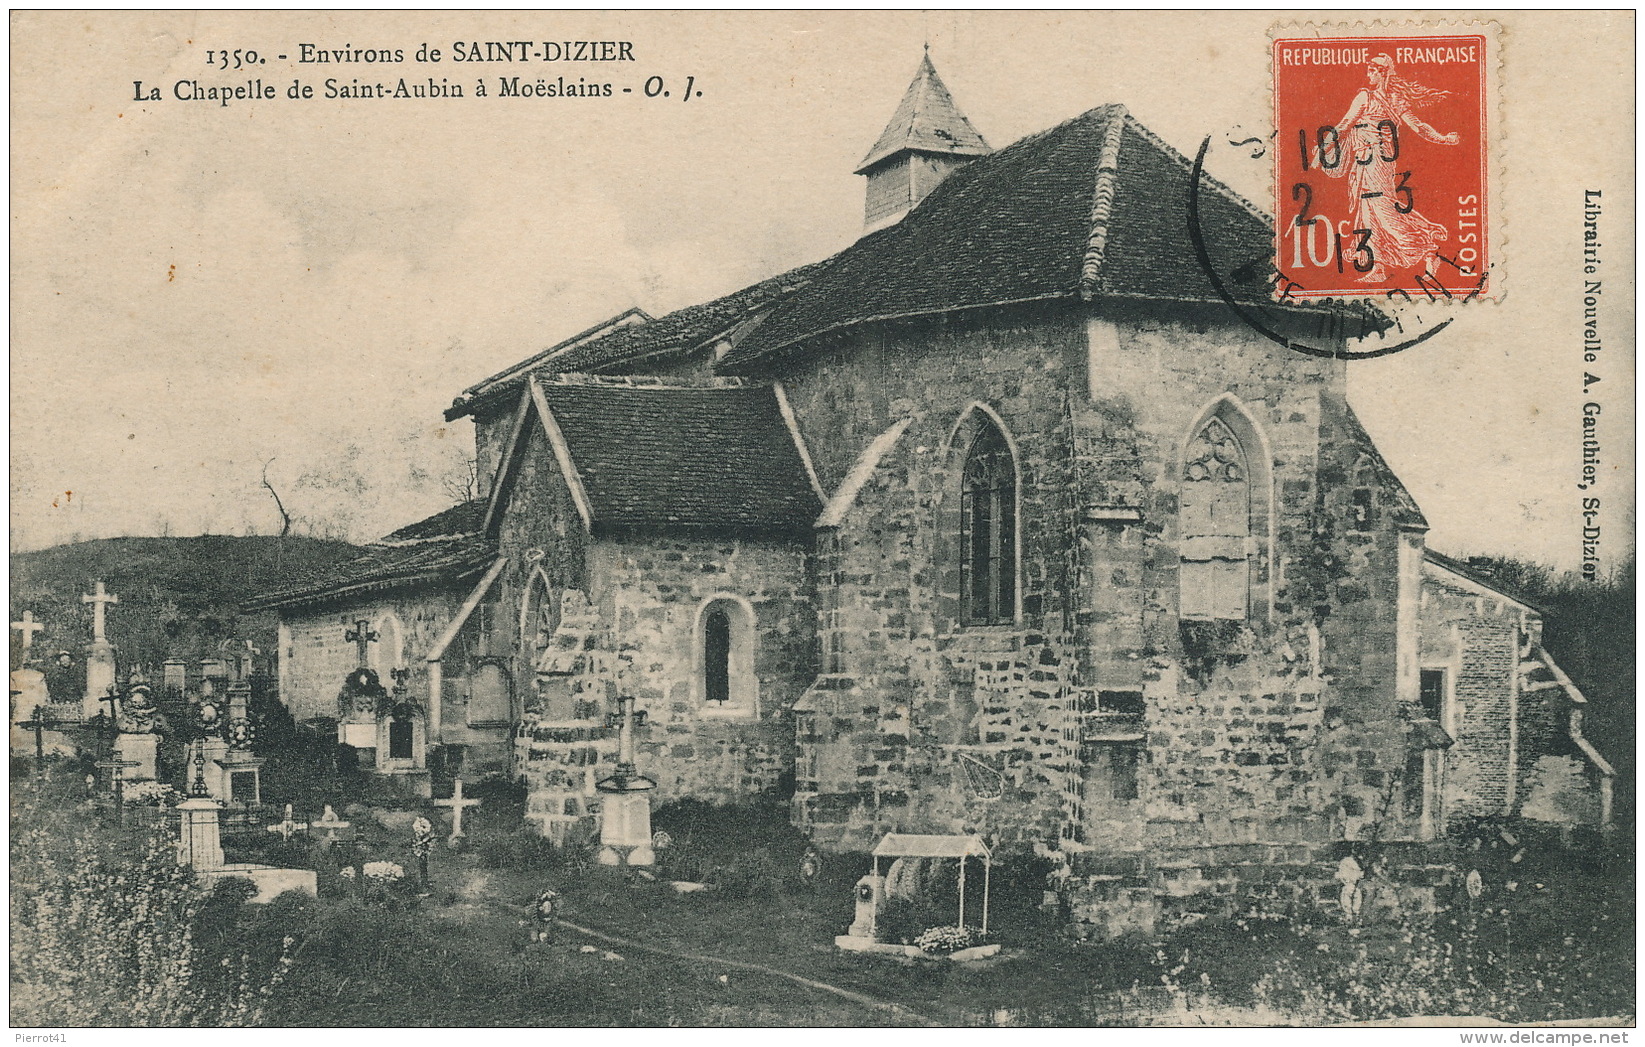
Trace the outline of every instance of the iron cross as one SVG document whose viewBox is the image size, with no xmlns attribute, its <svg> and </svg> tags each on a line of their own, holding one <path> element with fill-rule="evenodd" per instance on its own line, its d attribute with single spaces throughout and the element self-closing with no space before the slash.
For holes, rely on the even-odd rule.
<svg viewBox="0 0 1645 1047">
<path fill-rule="evenodd" d="M 345 641 L 356 644 L 359 648 L 358 659 L 358 667 L 367 667 L 369 662 L 368 648 L 370 643 L 379 639 L 379 634 L 369 629 L 369 623 L 365 620 L 357 620 L 354 628 L 345 632 Z"/>
</svg>

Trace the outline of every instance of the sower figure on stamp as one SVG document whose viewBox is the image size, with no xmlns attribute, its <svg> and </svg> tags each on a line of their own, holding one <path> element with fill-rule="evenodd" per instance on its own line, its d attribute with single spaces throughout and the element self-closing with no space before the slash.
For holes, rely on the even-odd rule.
<svg viewBox="0 0 1645 1047">
<path fill-rule="evenodd" d="M 1344 244 L 1343 251 L 1353 259 L 1361 283 L 1379 283 L 1388 279 L 1387 267 L 1410 269 L 1422 266 L 1426 275 L 1433 278 L 1439 245 L 1450 238 L 1445 226 L 1427 219 L 1416 209 L 1414 195 L 1407 182 L 1411 171 L 1400 171 L 1399 129 L 1402 124 L 1427 141 L 1442 145 L 1458 145 L 1459 134 L 1439 132 L 1416 116 L 1414 110 L 1447 98 L 1450 92 L 1428 88 L 1397 77 L 1390 56 L 1380 53 L 1367 66 L 1368 86 L 1359 92 L 1338 125 L 1335 157 L 1322 140 L 1316 162 L 1330 178 L 1347 177 L 1354 230 L 1364 238 L 1360 244 Z"/>
</svg>

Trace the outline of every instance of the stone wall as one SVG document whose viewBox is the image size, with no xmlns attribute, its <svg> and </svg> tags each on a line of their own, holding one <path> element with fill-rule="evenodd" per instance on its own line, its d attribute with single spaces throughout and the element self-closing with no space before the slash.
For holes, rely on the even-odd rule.
<svg viewBox="0 0 1645 1047">
<path fill-rule="evenodd" d="M 1523 616 L 1512 604 L 1471 593 L 1430 578 L 1424 586 L 1423 633 L 1423 664 L 1443 668 L 1450 674 L 1450 704 L 1447 728 L 1456 742 L 1445 754 L 1445 810 L 1447 819 L 1513 814 L 1509 783 L 1514 769 L 1510 761 L 1510 739 L 1518 744 L 1514 722 Z"/>
<path fill-rule="evenodd" d="M 863 847 L 884 831 L 982 831 L 1003 845 L 1127 851 L 1248 841 L 1321 841 L 1364 833 L 1389 818 L 1404 758 L 1404 720 L 1394 690 L 1400 535 L 1393 511 L 1402 495 L 1378 478 L 1358 479 L 1382 508 L 1365 531 L 1349 528 L 1352 492 L 1342 489 L 1362 445 L 1342 406 L 1343 365 L 1286 351 L 1246 329 L 1137 312 L 1089 321 L 1075 310 L 1045 307 L 852 336 L 796 365 L 783 379 L 825 488 L 837 489 L 869 443 L 904 418 L 908 423 L 817 549 L 824 675 L 802 702 L 798 818 L 826 846 Z M 1184 442 L 1214 410 L 1243 426 L 1254 469 L 1250 612 L 1245 622 L 1178 622 L 1178 509 Z M 975 404 L 984 404 L 1013 440 L 1020 473 L 1020 615 L 1015 626 L 960 626 L 955 502 Z"/>
<path fill-rule="evenodd" d="M 804 544 L 796 540 L 661 536 L 601 538 L 590 551 L 590 573 L 596 607 L 608 630 L 607 649 L 614 658 L 617 686 L 647 713 L 647 725 L 639 734 L 638 768 L 658 782 L 658 800 L 690 797 L 717 802 L 736 802 L 790 788 L 793 759 L 793 732 L 788 710 L 815 673 L 814 610 L 808 590 Z M 711 602 L 731 616 L 736 643 L 749 642 L 732 655 L 732 700 L 720 705 L 703 695 L 703 616 Z"/>
<path fill-rule="evenodd" d="M 358 620 L 367 620 L 380 638 L 369 647 L 368 660 L 386 688 L 394 685 L 388 670 L 400 665 L 411 670 L 407 690 L 421 701 L 428 691 L 427 666 L 424 658 L 456 613 L 464 593 L 424 590 L 320 609 L 287 613 L 282 620 L 280 660 L 280 694 L 295 720 L 338 716 L 337 698 L 346 675 L 358 665 L 358 647 L 343 638 Z"/>
<path fill-rule="evenodd" d="M 1072 521 L 1065 387 L 1083 355 L 1082 330 L 1074 316 L 1053 310 L 1024 310 L 979 321 L 866 333 L 817 356 L 784 382 L 825 489 L 837 490 L 863 449 L 895 423 L 910 420 L 861 490 L 818 562 L 819 584 L 831 591 L 819 625 L 833 646 L 823 656 L 828 673 L 802 703 L 806 734 L 795 815 L 825 847 L 865 847 L 884 831 L 983 831 L 1014 846 L 1055 838 L 1064 802 L 1064 782 L 1073 758 L 1067 727 L 1066 641 Z M 956 540 L 959 472 L 970 441 L 986 415 L 969 410 L 978 403 L 999 420 L 1019 460 L 1020 612 L 1016 624 L 962 628 Z"/>
</svg>

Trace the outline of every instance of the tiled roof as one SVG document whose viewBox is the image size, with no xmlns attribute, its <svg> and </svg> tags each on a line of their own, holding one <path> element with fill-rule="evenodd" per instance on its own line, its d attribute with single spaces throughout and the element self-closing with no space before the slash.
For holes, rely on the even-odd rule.
<svg viewBox="0 0 1645 1047">
<path fill-rule="evenodd" d="M 474 386 L 445 413 L 448 421 L 469 414 L 482 401 L 510 393 L 516 397 L 526 375 L 533 372 L 542 374 L 590 372 L 661 353 L 694 348 L 722 334 L 801 285 L 829 262 L 825 261 L 797 268 L 714 300 L 687 307 L 643 323 L 622 326 L 579 344 L 572 338 L 569 349 L 536 358 L 541 366 L 518 365 L 502 373 L 500 381 Z"/>
<path fill-rule="evenodd" d="M 1213 303 L 1223 300 L 1206 276 L 1193 245 L 1186 216 L 1191 163 L 1127 115 L 1122 105 L 1107 105 L 968 164 L 952 173 L 898 224 L 863 237 L 775 309 L 721 364 L 726 373 L 814 336 L 868 322 L 1052 298 L 1107 297 Z M 1206 175 L 1199 196 L 1203 242 L 1238 300 L 1271 305 L 1267 283 L 1273 240 L 1271 221 L 1238 195 Z"/>
<path fill-rule="evenodd" d="M 1322 408 L 1335 418 L 1327 418 L 1342 426 L 1348 443 L 1371 464 L 1388 505 L 1391 518 L 1402 525 L 1426 528 L 1428 523 L 1418 504 L 1383 457 L 1350 405 L 1344 400 L 1328 397 L 1322 399 Z"/>
<path fill-rule="evenodd" d="M 486 508 L 486 499 L 476 499 L 452 507 L 423 520 L 399 529 L 371 544 L 378 545 L 405 544 L 473 535 L 480 531 Z"/>
<path fill-rule="evenodd" d="M 1225 301 L 1204 273 L 1186 220 L 1192 163 L 1115 105 L 1103 106 L 957 168 L 897 224 L 862 237 L 836 256 L 649 322 L 621 327 L 542 359 L 535 373 L 606 372 L 663 353 L 693 349 L 746 323 L 717 369 L 726 374 L 750 373 L 759 361 L 817 336 L 871 322 L 1046 299 L 1101 298 L 1218 304 Z M 1272 220 L 1238 194 L 1205 174 L 1199 194 L 1199 227 L 1210 261 L 1238 302 L 1274 309 L 1267 277 L 1272 267 Z M 448 419 L 468 414 L 483 402 L 517 389 L 531 368 L 518 365 L 478 394 L 453 404 Z M 1357 310 L 1372 328 L 1386 322 L 1370 308 L 1311 302 L 1286 307 L 1309 312 Z"/>
<path fill-rule="evenodd" d="M 473 385 L 463 391 L 462 397 L 483 396 L 491 387 L 516 379 L 550 358 L 567 352 L 574 347 L 617 329 L 648 322 L 652 319 L 644 310 L 632 307 L 584 330 L 516 364 Z"/>
<path fill-rule="evenodd" d="M 991 148 L 955 104 L 947 88 L 938 75 L 927 53 L 889 122 L 858 168 L 856 173 L 864 173 L 881 161 L 906 150 L 963 155 L 986 155 Z"/>
<path fill-rule="evenodd" d="M 595 527 L 672 527 L 772 531 L 808 529 L 822 506 L 773 388 L 714 387 L 710 388 L 642 387 L 546 381 L 540 386 L 585 490 Z"/>
<path fill-rule="evenodd" d="M 370 593 L 413 586 L 434 581 L 457 581 L 481 572 L 496 558 L 496 543 L 476 533 L 486 507 L 484 499 L 464 503 L 396 531 L 370 546 L 365 555 L 325 572 L 251 597 L 240 605 L 244 612 L 345 601 Z"/>
</svg>

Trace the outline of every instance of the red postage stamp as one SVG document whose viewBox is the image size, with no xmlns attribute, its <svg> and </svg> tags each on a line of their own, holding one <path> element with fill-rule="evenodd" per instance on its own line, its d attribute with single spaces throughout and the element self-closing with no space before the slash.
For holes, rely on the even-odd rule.
<svg viewBox="0 0 1645 1047">
<path fill-rule="evenodd" d="M 1481 33 L 1425 34 L 1415 30 L 1411 35 L 1275 36 L 1272 57 L 1276 142 L 1276 294 L 1292 298 L 1359 297 L 1468 300 L 1488 295 L 1492 278 L 1489 166 L 1492 126 L 1490 79 L 1494 74 L 1494 41 Z"/>
</svg>

